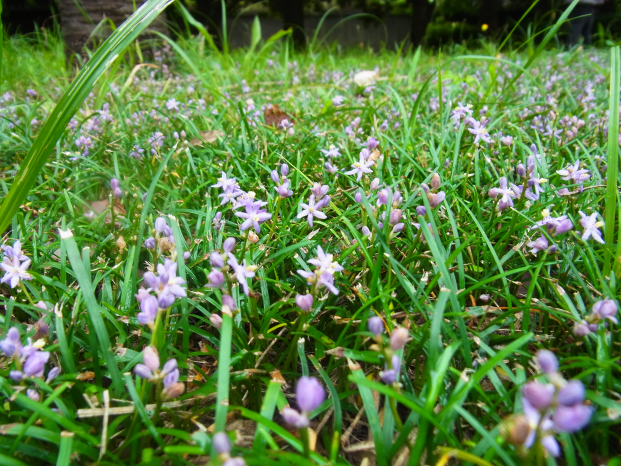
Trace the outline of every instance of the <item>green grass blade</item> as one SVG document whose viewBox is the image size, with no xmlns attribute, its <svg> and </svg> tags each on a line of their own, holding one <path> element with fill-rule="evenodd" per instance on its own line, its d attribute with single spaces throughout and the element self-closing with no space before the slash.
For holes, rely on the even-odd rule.
<svg viewBox="0 0 621 466">
<path fill-rule="evenodd" d="M 56 466 L 68 466 L 70 465 L 72 450 L 74 434 L 72 432 L 62 431 L 60 438 L 60 442 L 59 451 L 57 459 Z"/>
<path fill-rule="evenodd" d="M 222 312 L 222 323 L 220 343 L 220 348 L 218 362 L 218 370 L 217 381 L 218 379 L 217 392 L 216 413 L 215 420 L 215 432 L 223 432 L 225 428 L 229 402 L 229 378 L 232 337 L 232 330 L 233 322 L 231 316 Z M 212 456 L 216 453 L 212 446 Z"/>
<path fill-rule="evenodd" d="M 83 295 L 89 316 L 93 324 L 96 335 L 100 346 L 100 351 L 104 354 L 115 391 L 120 394 L 125 391 L 121 377 L 111 346 L 111 341 L 102 318 L 100 307 L 94 294 L 91 278 L 86 271 L 75 241 L 73 234 L 69 229 L 65 231 L 61 230 L 61 241 L 65 244 L 69 260 Z M 93 351 L 93 357 L 96 357 L 96 351 Z"/>
<path fill-rule="evenodd" d="M 12 184 L 8 194 L 0 206 L 0 231 L 4 231 L 8 226 L 25 199 L 50 155 L 54 151 L 56 143 L 63 134 L 69 122 L 92 90 L 98 80 L 130 43 L 134 41 L 138 36 L 173 0 L 149 0 L 115 31 L 110 36 L 95 53 L 86 65 L 81 71 L 50 114 L 24 160 L 20 164 L 20 169 Z"/>
<path fill-rule="evenodd" d="M 613 254 L 613 246 L 616 227 L 615 219 L 616 211 L 618 171 L 619 123 L 619 103 L 620 81 L 619 73 L 620 59 L 620 49 L 618 46 L 611 48 L 611 63 L 610 82 L 608 135 L 607 156 L 605 212 L 605 233 L 604 238 L 606 243 L 604 265 L 604 275 L 607 276 L 610 272 L 612 266 Z"/>
</svg>

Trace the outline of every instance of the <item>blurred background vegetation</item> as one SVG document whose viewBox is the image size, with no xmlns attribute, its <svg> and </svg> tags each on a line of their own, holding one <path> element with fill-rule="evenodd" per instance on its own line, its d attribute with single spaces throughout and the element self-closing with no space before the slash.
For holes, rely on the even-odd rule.
<svg viewBox="0 0 621 466">
<path fill-rule="evenodd" d="M 342 17 L 358 15 L 357 20 L 368 26 L 395 17 L 409 20 L 408 40 L 410 44 L 437 48 L 453 44 L 478 45 L 482 39 L 495 39 L 504 37 L 528 10 L 527 16 L 512 36 L 512 40 L 518 43 L 531 37 L 554 23 L 566 5 L 564 0 L 335 0 L 330 2 L 318 0 L 266 0 L 258 3 L 247 0 L 180 0 L 193 16 L 213 32 L 222 28 L 222 3 L 226 6 L 229 20 L 239 15 L 280 20 L 285 28 L 292 27 L 294 39 L 301 45 L 306 39 L 303 26 L 306 19 L 323 15 L 328 11 L 331 16 Z M 142 0 L 3 0 L 2 22 L 8 34 L 29 33 L 43 28 L 49 30 L 60 25 L 64 32 L 81 21 L 91 25 L 91 29 L 104 18 L 110 18 L 117 26 Z M 595 20 L 594 46 L 612 45 L 621 35 L 621 0 L 610 0 L 598 8 Z M 174 4 L 167 11 L 166 25 L 173 34 L 184 34 L 196 32 L 184 19 Z M 65 40 L 74 51 L 78 45 L 72 44 L 65 35 Z M 385 44 L 391 48 L 396 44 Z M 118 8 L 123 2 L 126 7 Z M 67 14 L 73 9 L 73 16 Z"/>
</svg>

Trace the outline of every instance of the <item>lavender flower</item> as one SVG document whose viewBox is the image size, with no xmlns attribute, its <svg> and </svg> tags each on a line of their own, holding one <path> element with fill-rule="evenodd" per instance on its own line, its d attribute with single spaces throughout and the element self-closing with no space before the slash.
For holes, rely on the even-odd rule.
<svg viewBox="0 0 621 466">
<path fill-rule="evenodd" d="M 543 236 L 542 236 L 537 239 L 537 240 L 527 243 L 527 247 L 531 248 L 530 252 L 536 255 L 541 251 L 545 251 L 548 247 L 548 243 L 547 239 Z"/>
<path fill-rule="evenodd" d="M 561 176 L 563 180 L 567 181 L 571 180 L 576 184 L 580 184 L 589 179 L 590 175 L 588 170 L 580 169 L 580 162 L 578 159 L 574 164 L 569 166 L 565 169 L 557 170 L 557 173 Z"/>
<path fill-rule="evenodd" d="M 491 138 L 484 124 L 479 121 L 473 120 L 469 123 L 472 127 L 467 130 L 475 136 L 474 144 L 478 144 L 480 140 L 488 144 L 492 142 Z"/>
<path fill-rule="evenodd" d="M 380 317 L 376 316 L 372 316 L 374 317 L 369 318 L 367 322 L 367 325 L 369 330 L 374 336 L 378 336 L 382 334 L 384 331 L 384 325 L 383 321 Z"/>
<path fill-rule="evenodd" d="M 345 172 L 346 175 L 352 175 L 357 174 L 357 180 L 359 183 L 365 173 L 372 173 L 372 171 L 369 167 L 373 166 L 376 163 L 372 160 L 367 160 L 361 150 L 359 161 L 352 164 L 352 170 Z"/>
<path fill-rule="evenodd" d="M 311 294 L 301 295 L 297 294 L 295 298 L 296 305 L 299 307 L 302 312 L 307 312 L 311 310 L 313 305 L 314 298 Z"/>
<path fill-rule="evenodd" d="M 5 271 L 5 275 L 0 279 L 0 283 L 8 283 L 13 288 L 17 287 L 22 280 L 32 280 L 32 276 L 27 271 L 32 261 L 26 256 L 22 254 L 21 247 L 21 242 L 18 240 L 14 242 L 13 247 L 7 246 L 3 246 L 4 254 L 3 262 L 0 263 L 0 267 Z"/>
<path fill-rule="evenodd" d="M 615 316 L 618 310 L 617 305 L 614 300 L 608 299 L 604 299 L 594 304 L 592 310 L 594 315 L 596 315 L 602 320 L 609 320 L 616 324 L 619 322 Z"/>
<path fill-rule="evenodd" d="M 260 224 L 268 220 L 272 217 L 272 214 L 268 213 L 264 210 L 259 209 L 254 205 L 249 206 L 251 207 L 246 206 L 246 212 L 237 212 L 234 214 L 238 217 L 245 219 L 245 221 L 241 224 L 240 228 L 243 232 L 252 226 L 256 232 L 260 234 Z"/>
<path fill-rule="evenodd" d="M 320 211 L 317 207 L 315 203 L 315 196 L 311 194 L 308 204 L 304 203 L 299 203 L 303 210 L 297 215 L 298 219 L 306 217 L 309 225 L 311 228 L 313 225 L 313 218 L 323 219 L 327 218 L 326 214 Z"/>
<path fill-rule="evenodd" d="M 21 350 L 22 346 L 20 338 L 18 329 L 14 327 L 10 327 L 8 331 L 5 338 L 0 341 L 0 349 L 6 356 L 11 357 L 17 353 L 18 355 L 21 354 Z"/>
<path fill-rule="evenodd" d="M 240 265 L 234 257 L 230 256 L 228 259 L 228 265 L 232 267 L 235 277 L 239 283 L 247 297 L 249 294 L 249 289 L 247 281 L 247 278 L 251 278 L 255 276 L 256 267 L 246 265 L 246 260 Z"/>
<path fill-rule="evenodd" d="M 280 198 L 287 198 L 292 196 L 293 195 L 293 191 L 289 188 L 289 182 L 288 180 L 282 184 L 281 185 L 274 188 Z"/>
<path fill-rule="evenodd" d="M 586 241 L 591 237 L 598 242 L 602 244 L 605 243 L 598 228 L 603 226 L 603 222 L 597 221 L 598 214 L 595 212 L 589 216 L 588 216 L 581 211 L 578 211 L 582 218 L 580 222 L 584 229 L 582 237 L 583 240 Z"/>
<path fill-rule="evenodd" d="M 157 315 L 158 309 L 158 301 L 156 297 L 147 293 L 149 295 L 140 301 L 140 307 L 141 311 L 136 316 L 139 322 L 144 325 L 154 324 Z"/>
</svg>

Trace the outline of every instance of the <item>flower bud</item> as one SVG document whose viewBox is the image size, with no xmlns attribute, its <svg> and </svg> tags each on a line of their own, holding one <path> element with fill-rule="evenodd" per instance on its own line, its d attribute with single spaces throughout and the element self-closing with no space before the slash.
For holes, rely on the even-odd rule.
<svg viewBox="0 0 621 466">
<path fill-rule="evenodd" d="M 56 378 L 60 373 L 60 369 L 59 367 L 55 367 L 50 370 L 46 379 L 46 383 L 48 383 L 48 384 Z"/>
<path fill-rule="evenodd" d="M 311 294 L 301 295 L 297 294 L 295 298 L 296 304 L 300 309 L 303 312 L 307 312 L 311 310 L 313 305 L 314 299 L 312 295 Z"/>
<path fill-rule="evenodd" d="M 255 232 L 251 230 L 248 234 L 248 242 L 252 244 L 256 244 L 259 240 L 259 238 L 257 234 Z"/>
<path fill-rule="evenodd" d="M 159 368 L 160 364 L 159 355 L 157 349 L 152 346 L 147 346 L 143 351 L 143 359 L 144 365 L 148 367 L 151 371 L 155 371 Z"/>
<path fill-rule="evenodd" d="M 159 233 L 164 233 L 165 231 L 168 227 L 166 220 L 164 217 L 158 217 L 155 221 L 155 230 Z"/>
<path fill-rule="evenodd" d="M 564 219 L 557 225 L 554 231 L 554 234 L 561 234 L 565 233 L 573 228 L 573 223 L 568 219 Z"/>
<path fill-rule="evenodd" d="M 402 231 L 405 227 L 405 224 L 403 223 L 397 223 L 392 229 L 391 231 L 391 235 L 395 235 Z"/>
<path fill-rule="evenodd" d="M 542 371 L 548 374 L 556 373 L 558 370 L 558 361 L 555 355 L 551 351 L 547 350 L 541 350 L 536 354 L 536 359 Z"/>
<path fill-rule="evenodd" d="M 166 387 L 166 389 L 162 391 L 163 398 L 167 400 L 177 398 L 182 395 L 185 390 L 185 387 L 183 383 L 178 382 L 173 384 Z"/>
<path fill-rule="evenodd" d="M 275 183 L 279 183 L 280 181 L 280 177 L 277 171 L 276 170 L 272 170 L 270 176 L 273 182 Z"/>
<path fill-rule="evenodd" d="M 364 236 L 369 236 L 371 235 L 371 231 L 370 230 L 367 226 L 363 226 L 362 228 L 362 232 Z"/>
<path fill-rule="evenodd" d="M 143 243 L 145 248 L 150 250 L 155 248 L 156 244 L 155 240 L 153 237 L 149 237 Z"/>
<path fill-rule="evenodd" d="M 393 209 L 390 214 L 390 218 L 389 221 L 390 225 L 394 226 L 395 225 L 401 220 L 402 216 L 402 211 L 399 209 Z"/>
<path fill-rule="evenodd" d="M 169 374 L 177 370 L 178 366 L 177 361 L 174 359 L 169 359 L 165 364 L 162 369 L 161 374 L 164 375 Z"/>
<path fill-rule="evenodd" d="M 427 194 L 431 193 L 430 192 L 430 189 L 428 185 L 424 183 L 421 183 L 420 188 Z"/>
<path fill-rule="evenodd" d="M 526 177 L 527 172 L 524 164 L 520 163 L 517 167 L 516 170 L 517 175 L 522 178 Z"/>
<path fill-rule="evenodd" d="M 368 318 L 367 325 L 369 330 L 374 336 L 378 336 L 382 334 L 384 330 L 384 324 L 382 319 L 378 316 L 374 316 L 369 319 Z"/>
<path fill-rule="evenodd" d="M 209 318 L 212 325 L 217 328 L 220 329 L 221 329 L 222 325 L 222 317 L 214 313 L 215 314 L 211 314 L 210 318 Z"/>
<path fill-rule="evenodd" d="M 21 371 L 15 370 L 11 370 L 9 376 L 14 382 L 20 382 L 24 375 Z"/>
<path fill-rule="evenodd" d="M 570 380 L 559 392 L 557 400 L 559 404 L 566 406 L 571 406 L 579 403 L 583 403 L 585 398 L 585 390 L 584 386 L 582 382 L 578 380 Z"/>
<path fill-rule="evenodd" d="M 219 432 L 213 435 L 212 442 L 214 448 L 218 454 L 228 454 L 231 449 L 231 444 L 229 438 L 227 434 L 223 432 Z"/>
<path fill-rule="evenodd" d="M 282 176 L 285 177 L 289 174 L 289 166 L 285 163 L 284 162 L 281 166 L 280 171 Z"/>
<path fill-rule="evenodd" d="M 372 190 L 376 190 L 379 188 L 380 182 L 379 178 L 374 178 L 370 184 L 370 189 Z"/>
<path fill-rule="evenodd" d="M 444 191 L 440 191 L 440 192 L 436 194 L 434 193 L 429 193 L 428 196 L 429 204 L 431 208 L 435 208 L 439 206 L 444 200 L 445 199 L 445 195 Z"/>
<path fill-rule="evenodd" d="M 157 299 L 158 303 L 158 307 L 161 309 L 167 309 L 171 307 L 174 303 L 175 301 L 175 297 L 172 293 L 164 292 L 159 295 Z"/>
<path fill-rule="evenodd" d="M 594 304 L 592 309 L 594 314 L 598 315 L 600 319 L 608 319 L 617 324 L 617 319 L 614 317 L 618 311 L 615 301 L 608 299 L 604 299 Z"/>
<path fill-rule="evenodd" d="M 210 263 L 213 267 L 220 268 L 224 267 L 225 263 L 224 264 L 224 260 L 221 255 L 217 252 L 212 252 L 210 256 Z"/>
<path fill-rule="evenodd" d="M 553 421 L 555 429 L 561 432 L 573 433 L 585 427 L 589 422 L 593 412 L 593 407 L 581 404 L 571 406 L 559 405 L 555 412 Z"/>
<path fill-rule="evenodd" d="M 308 427 L 309 423 L 308 417 L 306 415 L 302 414 L 295 410 L 290 408 L 283 408 L 282 413 L 283 418 L 285 421 L 285 423 L 293 427 L 300 429 Z"/>
<path fill-rule="evenodd" d="M 510 444 L 516 446 L 520 446 L 524 445 L 531 431 L 531 428 L 529 422 L 523 414 L 518 414 L 507 417 L 500 426 L 499 430 L 502 437 Z"/>
<path fill-rule="evenodd" d="M 396 382 L 398 374 L 397 370 L 392 369 L 390 370 L 381 371 L 379 375 L 381 379 L 385 384 L 390 385 Z"/>
<path fill-rule="evenodd" d="M 34 305 L 37 307 L 45 311 L 47 310 L 47 307 L 44 301 L 39 301 Z"/>
<path fill-rule="evenodd" d="M 416 212 L 417 216 L 425 216 L 427 212 L 426 213 L 426 208 L 423 206 L 417 206 L 416 208 Z"/>
<path fill-rule="evenodd" d="M 183 254 L 183 259 L 187 261 L 191 256 L 191 252 L 189 251 L 185 251 Z"/>
<path fill-rule="evenodd" d="M 110 181 L 110 186 L 112 190 L 114 190 L 120 187 L 120 184 L 118 179 L 114 178 L 113 177 Z"/>
<path fill-rule="evenodd" d="M 378 200 L 381 206 L 382 205 L 386 205 L 388 202 L 389 191 L 386 187 L 378 192 Z"/>
<path fill-rule="evenodd" d="M 235 300 L 229 295 L 222 295 L 222 300 L 223 306 L 226 306 L 232 311 L 237 309 Z"/>
<path fill-rule="evenodd" d="M 212 270 L 208 275 L 207 277 L 209 281 L 208 287 L 218 288 L 222 286 L 225 282 L 225 278 L 223 274 L 218 270 Z"/>
<path fill-rule="evenodd" d="M 435 190 L 439 188 L 441 184 L 441 180 L 439 175 L 437 174 L 439 173 L 434 173 L 434 174 L 431 179 L 430 184 L 432 189 Z"/>
<path fill-rule="evenodd" d="M 356 203 L 361 203 L 362 201 L 362 196 L 360 192 L 356 192 L 355 196 L 354 198 Z"/>
<path fill-rule="evenodd" d="M 223 246 L 223 250 L 227 253 L 228 253 L 232 252 L 235 246 L 236 242 L 235 238 L 231 237 L 229 237 L 224 241 Z"/>
<path fill-rule="evenodd" d="M 409 333 L 407 329 L 403 327 L 398 328 L 394 329 L 390 337 L 390 345 L 393 351 L 397 351 L 403 348 L 409 336 Z"/>
<path fill-rule="evenodd" d="M 113 191 L 113 197 L 119 199 L 117 198 L 121 198 L 123 195 L 123 191 L 119 188 L 115 188 Z"/>
<path fill-rule="evenodd" d="M 134 369 L 134 373 L 139 377 L 145 379 L 149 379 L 153 376 L 151 371 L 146 365 L 142 364 L 137 364 Z"/>
<path fill-rule="evenodd" d="M 296 399 L 300 409 L 304 412 L 309 412 L 319 407 L 325 399 L 325 390 L 315 377 L 302 376 L 298 381 L 296 388 Z"/>
<path fill-rule="evenodd" d="M 26 393 L 29 398 L 36 402 L 39 402 L 40 400 L 40 396 L 36 390 L 32 389 L 27 389 Z"/>
<path fill-rule="evenodd" d="M 544 384 L 532 381 L 526 384 L 523 388 L 522 395 L 535 409 L 542 411 L 550 407 L 554 395 L 555 387 L 551 384 Z"/>
<path fill-rule="evenodd" d="M 591 331 L 588 324 L 585 320 L 582 320 L 579 324 L 577 321 L 574 325 L 574 334 L 581 337 L 588 336 L 591 332 Z"/>
</svg>

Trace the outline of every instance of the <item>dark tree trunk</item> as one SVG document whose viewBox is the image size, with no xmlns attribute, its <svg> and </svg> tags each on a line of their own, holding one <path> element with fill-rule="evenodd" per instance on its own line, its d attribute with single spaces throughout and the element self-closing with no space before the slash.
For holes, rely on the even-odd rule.
<svg viewBox="0 0 621 466">
<path fill-rule="evenodd" d="M 80 53 L 97 25 L 105 18 L 110 19 L 118 28 L 134 11 L 132 0 L 58 0 L 58 7 L 61 20 L 62 35 L 69 52 Z M 157 30 L 163 33 L 167 33 L 165 22 L 165 17 L 161 16 L 148 26 L 148 30 Z M 101 34 L 98 34 L 98 38 L 104 38 L 111 33 L 110 27 L 101 28 Z M 138 0 L 135 5 L 140 6 L 145 0 Z"/>
<path fill-rule="evenodd" d="M 435 2 L 430 3 L 429 0 L 411 0 L 412 9 L 413 9 L 412 15 L 410 40 L 413 46 L 417 47 L 422 44 L 426 34 L 427 27 L 432 17 L 433 12 L 435 8 Z"/>
<path fill-rule="evenodd" d="M 292 32 L 294 44 L 299 48 L 304 47 L 306 43 L 306 39 L 304 25 L 304 4 L 303 0 L 277 0 L 280 11 L 282 15 L 284 29 L 292 28 Z"/>
</svg>

